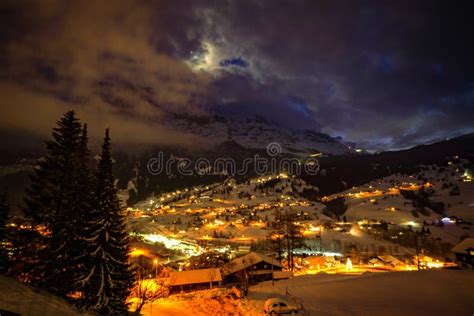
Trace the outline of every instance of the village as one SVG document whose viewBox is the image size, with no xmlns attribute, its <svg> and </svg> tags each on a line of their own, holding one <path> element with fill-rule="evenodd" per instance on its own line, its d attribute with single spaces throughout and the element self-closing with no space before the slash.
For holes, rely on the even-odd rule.
<svg viewBox="0 0 474 316">
<path fill-rule="evenodd" d="M 232 179 L 216 185 L 191 188 L 148 199 L 129 209 L 129 225 L 133 242 L 129 260 L 142 275 L 142 289 L 137 289 L 130 299 L 136 309 L 151 312 L 154 305 L 175 300 L 180 301 L 183 296 L 208 295 L 206 291 L 218 291 L 221 301 L 223 295 L 234 302 L 252 296 L 252 289 L 262 284 L 272 285 L 310 275 L 361 276 L 366 274 L 437 269 L 473 268 L 474 239 L 465 237 L 472 233 L 472 217 L 459 217 L 470 212 L 458 210 L 472 208 L 471 204 L 461 205 L 453 199 L 472 199 L 472 183 L 465 173 L 456 172 L 457 166 L 450 165 L 449 170 L 433 171 L 430 166 L 423 175 L 393 176 L 319 200 L 310 198 L 318 190 L 301 180 L 284 173 L 251 179 L 243 183 L 237 183 Z M 454 207 L 450 206 L 442 213 L 435 212 L 430 208 L 414 208 L 409 192 L 437 191 L 444 186 Z M 285 291 L 284 304 L 293 304 L 299 313 L 305 314 L 304 305 Z M 461 192 L 452 196 L 452 186 L 446 187 L 446 174 L 456 174 L 448 180 Z M 259 304 L 257 308 L 262 314 L 267 307 Z M 439 199 L 447 200 L 438 193 L 429 193 Z M 338 210 L 344 209 L 343 215 L 338 217 Z"/>
<path fill-rule="evenodd" d="M 300 292 L 300 286 L 308 286 L 308 293 L 314 293 L 314 286 L 324 288 L 324 284 L 357 278 L 362 282 L 368 277 L 381 275 L 372 282 L 390 282 L 385 275 L 422 271 L 450 271 L 472 269 L 474 252 L 473 225 L 473 188 L 469 170 L 463 170 L 461 164 L 448 163 L 447 167 L 425 166 L 418 174 L 408 175 L 396 174 L 329 196 L 319 196 L 317 189 L 297 177 L 285 173 L 255 177 L 239 183 L 232 178 L 220 183 L 177 190 L 148 198 L 127 209 L 127 228 L 131 242 L 128 262 L 138 277 L 128 300 L 130 311 L 138 315 L 186 315 L 190 310 L 195 315 L 262 315 L 277 309 L 308 315 L 316 310 L 306 292 Z M 50 233 L 41 226 L 33 226 L 19 218 L 11 218 L 8 228 L 26 232 L 34 230 L 42 236 Z"/>
</svg>

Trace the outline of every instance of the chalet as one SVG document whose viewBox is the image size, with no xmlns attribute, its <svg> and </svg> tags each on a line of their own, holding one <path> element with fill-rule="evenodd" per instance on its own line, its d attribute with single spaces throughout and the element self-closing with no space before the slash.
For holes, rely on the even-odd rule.
<svg viewBox="0 0 474 316">
<path fill-rule="evenodd" d="M 450 250 L 454 253 L 459 266 L 463 268 L 468 268 L 473 269 L 474 267 L 474 238 L 466 238 L 455 246 Z"/>
<path fill-rule="evenodd" d="M 221 269 L 226 283 L 240 282 L 242 278 L 247 276 L 250 283 L 264 281 L 272 279 L 272 272 L 282 271 L 282 266 L 280 262 L 274 258 L 269 257 L 259 253 L 251 252 L 243 256 L 237 258 L 228 263 Z M 274 278 L 283 274 L 278 274 L 274 273 Z"/>
<path fill-rule="evenodd" d="M 175 293 L 183 291 L 188 291 L 206 289 L 211 288 L 214 286 L 218 286 L 222 281 L 222 276 L 219 269 L 214 268 L 212 269 L 202 269 L 196 270 L 182 271 L 170 272 L 169 280 L 170 292 Z"/>
<path fill-rule="evenodd" d="M 390 255 L 381 255 L 376 257 L 369 260 L 369 264 L 375 266 L 386 266 L 394 268 L 401 267 L 405 267 L 406 265 L 404 262 Z"/>
</svg>

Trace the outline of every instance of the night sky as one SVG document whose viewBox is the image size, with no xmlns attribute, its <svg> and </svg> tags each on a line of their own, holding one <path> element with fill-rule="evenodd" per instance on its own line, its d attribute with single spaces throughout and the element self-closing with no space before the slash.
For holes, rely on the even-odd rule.
<svg viewBox="0 0 474 316">
<path fill-rule="evenodd" d="M 222 1 L 218 0 L 202 1 L 127 1 L 7 1 L 0 2 L 0 135 L 3 143 L 47 136 L 58 117 L 70 108 L 76 109 L 82 119 L 90 124 L 93 138 L 102 134 L 102 128 L 109 126 L 116 141 L 150 144 L 167 144 L 193 141 L 194 136 L 162 127 L 160 122 L 168 113 L 184 113 L 197 116 L 232 113 L 244 116 L 262 115 L 284 126 L 313 129 L 359 143 L 363 147 L 374 150 L 397 149 L 474 132 L 474 1 L 278 1 Z"/>
</svg>

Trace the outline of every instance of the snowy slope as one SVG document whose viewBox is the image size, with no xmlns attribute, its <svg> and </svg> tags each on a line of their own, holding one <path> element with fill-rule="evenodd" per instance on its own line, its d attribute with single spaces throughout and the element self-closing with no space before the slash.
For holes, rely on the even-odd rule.
<svg viewBox="0 0 474 316">
<path fill-rule="evenodd" d="M 464 182 L 458 166 L 454 165 L 443 169 L 437 166 L 426 166 L 427 170 L 411 175 L 395 174 L 381 179 L 375 180 L 365 185 L 355 187 L 340 193 L 329 196 L 330 199 L 339 196 L 344 196 L 349 207 L 345 214 L 348 220 L 375 219 L 401 224 L 411 221 L 420 224 L 424 221 L 440 220 L 442 216 L 428 209 L 429 215 L 419 214 L 419 217 L 414 217 L 411 212 L 414 208 L 410 200 L 403 197 L 400 193 L 400 189 L 417 190 L 422 187 L 435 191 L 430 199 L 436 202 L 444 202 L 447 215 L 456 216 L 469 221 L 474 221 L 474 182 Z M 450 195 L 450 189 L 442 185 L 451 183 L 459 187 L 459 195 Z"/>
<path fill-rule="evenodd" d="M 277 282 L 273 288 L 270 281 L 253 287 L 250 291 L 248 309 L 248 315 L 262 315 L 257 312 L 262 310 L 264 300 L 269 297 L 284 297 L 285 291 L 287 291 L 301 302 L 310 315 L 471 315 L 474 310 L 474 293 L 471 288 L 474 283 L 474 273 L 470 271 L 440 270 L 432 271 L 383 273 L 367 274 L 356 276 L 324 275 L 324 274 L 301 276 Z"/>
<path fill-rule="evenodd" d="M 462 164 L 452 164 L 442 167 L 434 165 L 422 166 L 422 171 L 414 175 L 395 174 L 381 179 L 375 180 L 365 185 L 359 186 L 328 197 L 330 199 L 340 196 L 344 196 L 348 209 L 344 214 L 348 221 L 372 220 L 379 221 L 384 221 L 404 226 L 412 226 L 420 228 L 425 222 L 429 225 L 432 237 L 454 244 L 466 236 L 474 236 L 474 182 L 465 180 Z M 414 207 L 412 201 L 401 194 L 399 190 L 411 190 L 415 192 L 421 188 L 434 192 L 429 198 L 432 202 L 442 202 L 445 206 L 444 214 L 436 212 L 426 207 L 426 215 L 419 212 L 413 213 Z M 444 221 L 442 225 L 437 225 L 444 216 L 454 216 L 458 218 L 459 222 Z M 459 192 L 453 195 L 451 191 L 453 187 L 459 188 Z"/>
<path fill-rule="evenodd" d="M 78 312 L 67 303 L 61 299 L 39 291 L 27 286 L 12 278 L 4 276 L 0 276 L 0 310 L 3 310 L 17 313 L 23 315 L 29 315 L 33 316 L 37 315 L 46 316 L 52 316 L 85 315 Z"/>
</svg>

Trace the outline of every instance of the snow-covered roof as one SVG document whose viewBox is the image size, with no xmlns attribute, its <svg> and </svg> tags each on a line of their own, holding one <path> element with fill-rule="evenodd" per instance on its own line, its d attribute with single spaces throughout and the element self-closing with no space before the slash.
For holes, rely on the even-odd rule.
<svg viewBox="0 0 474 316">
<path fill-rule="evenodd" d="M 401 264 L 403 264 L 403 262 L 402 262 L 396 258 L 390 255 L 381 255 L 377 257 L 380 260 L 385 263 L 394 265 L 395 266 Z"/>
<path fill-rule="evenodd" d="M 241 270 L 245 269 L 258 263 L 262 261 L 273 265 L 278 267 L 282 267 L 281 263 L 278 260 L 259 253 L 251 252 L 243 256 L 235 259 L 230 262 L 224 266 L 222 270 L 224 275 L 229 275 Z"/>
<path fill-rule="evenodd" d="M 470 249 L 474 249 L 474 238 L 466 238 L 451 249 L 452 252 L 457 253 L 467 254 L 471 253 L 467 250 Z"/>
<path fill-rule="evenodd" d="M 222 281 L 222 276 L 219 269 L 215 268 L 210 269 L 205 269 L 184 271 L 170 272 L 170 285 L 174 286 L 174 285 L 197 284 L 201 283 L 218 282 Z"/>
</svg>

